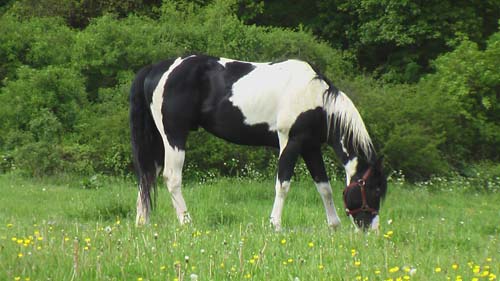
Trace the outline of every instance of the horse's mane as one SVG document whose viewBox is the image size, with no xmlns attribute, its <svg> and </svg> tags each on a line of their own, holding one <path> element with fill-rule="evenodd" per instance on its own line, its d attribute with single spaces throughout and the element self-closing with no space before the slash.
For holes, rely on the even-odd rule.
<svg viewBox="0 0 500 281">
<path fill-rule="evenodd" d="M 332 86 L 329 87 L 331 88 L 327 90 L 324 95 L 324 108 L 327 114 L 327 121 L 328 137 L 331 133 L 330 129 L 333 129 L 332 133 L 338 127 L 340 133 L 341 139 L 352 140 L 352 146 L 357 154 L 361 150 L 369 160 L 374 155 L 374 149 L 372 141 L 367 131 L 361 116 L 353 103 L 346 94 Z M 333 123 L 333 128 L 331 127 Z"/>
</svg>

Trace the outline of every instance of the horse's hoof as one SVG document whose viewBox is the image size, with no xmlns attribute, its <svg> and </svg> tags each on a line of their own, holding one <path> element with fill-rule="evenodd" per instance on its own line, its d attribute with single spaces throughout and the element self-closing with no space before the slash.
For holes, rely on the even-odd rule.
<svg viewBox="0 0 500 281">
<path fill-rule="evenodd" d="M 340 221 L 336 221 L 334 222 L 328 224 L 328 225 L 331 230 L 335 231 L 339 229 L 340 229 L 341 223 Z"/>
<path fill-rule="evenodd" d="M 191 224 L 192 222 L 192 220 L 189 213 L 187 212 L 183 213 L 180 217 L 179 215 L 179 220 L 181 225 Z"/>
</svg>

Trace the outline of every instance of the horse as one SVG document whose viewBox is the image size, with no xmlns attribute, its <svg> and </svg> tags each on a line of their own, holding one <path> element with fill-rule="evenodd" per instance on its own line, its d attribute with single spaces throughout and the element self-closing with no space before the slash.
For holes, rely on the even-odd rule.
<svg viewBox="0 0 500 281">
<path fill-rule="evenodd" d="M 293 59 L 274 62 L 250 62 L 198 54 L 183 56 L 148 65 L 137 72 L 130 91 L 130 123 L 133 160 L 138 180 L 136 226 L 148 223 L 156 186 L 156 178 L 162 173 L 180 224 L 191 223 L 191 218 L 181 191 L 182 173 L 187 138 L 190 131 L 196 130 L 200 127 L 212 134 L 227 141 L 242 145 L 275 147 L 279 149 L 278 165 L 275 188 L 275 198 L 270 217 L 270 223 L 276 230 L 280 230 L 282 213 L 296 162 L 300 155 L 304 160 L 323 202 L 328 226 L 336 229 L 341 223 L 333 201 L 332 190 L 323 160 L 321 146 L 326 143 L 333 149 L 345 168 L 346 182 L 343 197 L 345 211 L 355 226 L 364 229 L 377 227 L 380 205 L 388 187 L 382 165 L 382 157 L 377 157 L 372 141 L 357 109 L 347 95 L 335 87 L 330 81 L 308 62 Z"/>
</svg>

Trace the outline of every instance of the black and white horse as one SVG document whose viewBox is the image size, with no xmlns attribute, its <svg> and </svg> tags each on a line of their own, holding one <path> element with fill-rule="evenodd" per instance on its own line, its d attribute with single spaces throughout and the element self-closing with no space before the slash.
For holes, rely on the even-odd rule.
<svg viewBox="0 0 500 281">
<path fill-rule="evenodd" d="M 295 60 L 267 63 L 257 63 L 200 55 L 192 55 L 164 61 L 145 67 L 137 73 L 131 88 L 130 103 L 130 115 L 133 157 L 139 181 L 136 225 L 148 223 L 156 177 L 162 172 L 180 223 L 184 224 L 191 221 L 181 190 L 182 172 L 185 155 L 185 146 L 189 131 L 201 127 L 218 137 L 237 144 L 279 147 L 279 156 L 274 203 L 269 221 L 278 231 L 281 227 L 282 211 L 297 158 L 302 156 L 321 196 L 325 207 L 328 226 L 336 227 L 341 224 L 333 202 L 332 191 L 322 158 L 321 145 L 327 143 L 331 145 L 345 167 L 347 186 L 344 191 L 344 206 L 348 215 L 359 226 L 376 228 L 381 199 L 385 194 L 387 186 L 380 159 L 377 159 L 372 143 L 360 115 L 351 100 L 328 80 L 306 62 Z"/>
</svg>

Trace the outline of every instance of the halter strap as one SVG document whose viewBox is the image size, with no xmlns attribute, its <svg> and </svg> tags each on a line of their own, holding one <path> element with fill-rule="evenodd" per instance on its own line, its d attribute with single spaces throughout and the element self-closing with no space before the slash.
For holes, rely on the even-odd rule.
<svg viewBox="0 0 500 281">
<path fill-rule="evenodd" d="M 362 178 L 347 185 L 343 192 L 344 205 L 346 213 L 348 216 L 352 216 L 358 213 L 363 212 L 369 212 L 373 214 L 373 215 L 377 215 L 379 211 L 375 209 L 370 207 L 369 206 L 366 199 L 366 182 L 370 175 L 371 175 L 372 170 L 371 166 L 365 173 Z M 352 210 L 347 207 L 347 199 L 346 197 L 347 191 L 359 185 L 362 199 L 362 205 L 360 208 L 352 209 Z"/>
</svg>

